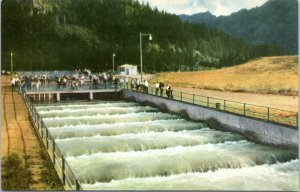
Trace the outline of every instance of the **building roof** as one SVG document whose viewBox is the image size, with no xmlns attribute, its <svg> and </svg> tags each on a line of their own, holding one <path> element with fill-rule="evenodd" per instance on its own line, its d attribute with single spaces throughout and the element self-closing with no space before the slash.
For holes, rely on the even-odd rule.
<svg viewBox="0 0 300 192">
<path fill-rule="evenodd" d="M 138 67 L 135 65 L 125 64 L 120 66 L 118 67 Z"/>
</svg>

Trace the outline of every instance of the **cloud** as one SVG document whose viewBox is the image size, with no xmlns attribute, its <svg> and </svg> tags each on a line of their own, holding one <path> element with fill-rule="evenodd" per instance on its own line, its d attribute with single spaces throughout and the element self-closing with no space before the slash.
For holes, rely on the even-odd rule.
<svg viewBox="0 0 300 192">
<path fill-rule="evenodd" d="M 236 12 L 242 9 L 250 9 L 255 7 L 260 6 L 266 2 L 268 0 L 138 0 L 141 2 L 145 2 L 143 3 L 149 2 L 150 6 L 156 7 L 160 10 L 164 10 L 170 13 L 179 14 L 187 14 L 189 15 L 201 12 L 209 11 L 213 14 L 217 16 L 224 15 L 228 15 L 234 12 Z"/>
</svg>

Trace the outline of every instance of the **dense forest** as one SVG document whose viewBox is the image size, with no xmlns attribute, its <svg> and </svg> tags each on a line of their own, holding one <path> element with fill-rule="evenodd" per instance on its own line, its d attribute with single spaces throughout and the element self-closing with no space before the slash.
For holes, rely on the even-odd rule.
<svg viewBox="0 0 300 192">
<path fill-rule="evenodd" d="M 140 61 L 139 42 L 139 33 L 151 33 L 154 40 L 150 41 L 145 36 L 143 40 L 143 57 L 144 71 L 149 72 L 172 71 L 185 70 L 183 71 L 198 70 L 204 68 L 217 68 L 239 64 L 255 57 L 286 54 L 281 47 L 268 45 L 253 46 L 243 40 L 203 25 L 182 22 L 178 16 L 161 11 L 146 4 L 141 4 L 135 0 L 3 0 L 2 5 L 2 69 L 10 69 L 11 52 L 13 52 L 13 59 L 16 70 L 57 70 L 62 69 L 89 68 L 95 71 L 104 71 L 112 68 L 112 54 L 116 53 L 115 62 L 116 66 L 126 63 L 139 65 Z"/>
<path fill-rule="evenodd" d="M 181 21 L 187 21 L 191 23 L 206 24 L 207 26 L 215 28 L 233 35 L 242 38 L 255 45 L 263 44 L 267 43 L 280 45 L 290 54 L 298 54 L 298 0 L 269 0 L 264 5 L 248 10 L 244 9 L 230 15 L 217 17 L 208 12 L 195 14 L 190 16 L 186 15 L 180 15 Z"/>
</svg>

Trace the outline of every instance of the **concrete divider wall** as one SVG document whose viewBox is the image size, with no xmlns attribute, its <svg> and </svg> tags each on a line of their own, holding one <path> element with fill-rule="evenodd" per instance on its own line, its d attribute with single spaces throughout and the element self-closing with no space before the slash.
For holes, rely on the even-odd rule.
<svg viewBox="0 0 300 192">
<path fill-rule="evenodd" d="M 242 134 L 249 139 L 257 142 L 289 147 L 298 148 L 298 130 L 287 126 L 274 124 L 261 120 L 254 119 L 252 118 L 224 112 L 199 106 L 178 101 L 146 94 L 140 93 L 134 91 L 126 90 L 122 90 L 122 99 L 129 100 L 157 107 L 164 111 L 175 113 L 192 120 L 199 121 L 205 121 L 210 128 L 220 129 L 237 132 Z"/>
</svg>

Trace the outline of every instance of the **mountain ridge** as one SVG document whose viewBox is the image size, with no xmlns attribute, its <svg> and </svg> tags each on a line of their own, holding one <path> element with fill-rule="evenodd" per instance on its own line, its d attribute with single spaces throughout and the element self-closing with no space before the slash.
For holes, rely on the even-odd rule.
<svg viewBox="0 0 300 192">
<path fill-rule="evenodd" d="M 190 16 L 184 15 L 179 15 L 179 18 L 183 21 L 196 24 L 204 24 L 211 28 L 215 28 L 232 35 L 243 39 L 255 45 L 268 44 L 272 44 L 283 47 L 286 50 L 291 54 L 297 54 L 298 50 L 298 0 L 270 0 L 261 6 L 250 9 L 243 9 L 228 16 L 221 16 L 217 17 L 212 14 L 209 18 L 207 12 L 194 14 Z"/>
</svg>

